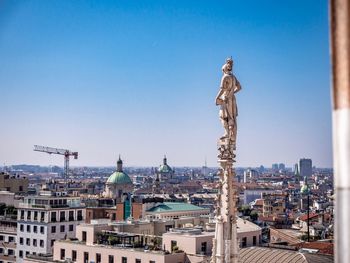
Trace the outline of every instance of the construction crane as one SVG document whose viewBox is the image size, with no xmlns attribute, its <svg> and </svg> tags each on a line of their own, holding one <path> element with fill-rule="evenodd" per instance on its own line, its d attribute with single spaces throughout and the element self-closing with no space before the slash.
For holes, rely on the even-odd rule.
<svg viewBox="0 0 350 263">
<path fill-rule="evenodd" d="M 78 159 L 78 152 L 73 152 L 69 150 L 65 149 L 61 149 L 49 147 L 44 146 L 34 145 L 34 151 L 43 152 L 45 152 L 49 154 L 55 154 L 64 155 L 64 170 L 65 186 L 65 190 L 67 190 L 67 181 L 69 174 L 69 160 L 70 156 L 74 156 L 74 159 Z"/>
</svg>

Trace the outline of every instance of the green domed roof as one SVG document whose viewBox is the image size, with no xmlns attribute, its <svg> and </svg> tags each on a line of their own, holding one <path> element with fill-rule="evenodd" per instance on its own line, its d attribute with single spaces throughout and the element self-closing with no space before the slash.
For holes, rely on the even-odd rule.
<svg viewBox="0 0 350 263">
<path fill-rule="evenodd" d="M 172 168 L 167 164 L 167 160 L 166 156 L 164 156 L 163 163 L 163 164 L 159 166 L 158 171 L 161 173 L 168 173 L 173 172 Z"/>
<path fill-rule="evenodd" d="M 131 179 L 130 178 L 126 173 L 117 171 L 110 175 L 107 181 L 107 183 L 118 184 L 133 184 Z"/>
<path fill-rule="evenodd" d="M 123 172 L 123 163 L 119 155 L 119 158 L 117 162 L 117 170 L 109 176 L 106 183 L 115 184 L 133 184 L 132 180 L 130 178 L 127 174 Z"/>
<path fill-rule="evenodd" d="M 170 166 L 166 165 L 160 165 L 159 169 L 158 167 L 159 172 L 163 173 L 167 173 L 172 172 L 172 170 Z"/>
</svg>

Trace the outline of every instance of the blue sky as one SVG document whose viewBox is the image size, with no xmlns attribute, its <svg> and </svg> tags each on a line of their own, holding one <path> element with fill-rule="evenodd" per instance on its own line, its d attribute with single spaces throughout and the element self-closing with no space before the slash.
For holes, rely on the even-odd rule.
<svg viewBox="0 0 350 263">
<path fill-rule="evenodd" d="M 327 1 L 163 1 L 4 1 L 0 2 L 0 95 L 1 101 L 0 162 L 8 164 L 28 163 L 63 165 L 63 158 L 32 152 L 34 144 L 79 150 L 79 160 L 72 161 L 70 165 L 114 165 L 119 153 L 128 165 L 157 166 L 165 153 L 171 165 L 201 166 L 206 158 L 210 166 L 216 165 L 216 141 L 223 131 L 218 118 L 218 109 L 214 103 L 221 76 L 221 67 L 228 55 L 235 60 L 234 72 L 244 88 L 237 96 L 239 108 L 237 166 L 270 165 L 275 162 L 284 162 L 290 166 L 302 157 L 312 158 L 316 166 L 332 167 L 329 46 Z"/>
</svg>

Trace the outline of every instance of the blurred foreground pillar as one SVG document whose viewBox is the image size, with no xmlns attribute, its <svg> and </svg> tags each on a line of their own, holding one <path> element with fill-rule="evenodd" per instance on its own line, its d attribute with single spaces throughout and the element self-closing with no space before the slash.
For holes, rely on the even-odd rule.
<svg viewBox="0 0 350 263">
<path fill-rule="evenodd" d="M 330 20 L 331 46 L 333 98 L 333 147 L 334 169 L 335 191 L 335 261 L 336 263 L 350 262 L 350 33 L 349 29 L 350 25 L 350 0 L 330 0 Z"/>
</svg>

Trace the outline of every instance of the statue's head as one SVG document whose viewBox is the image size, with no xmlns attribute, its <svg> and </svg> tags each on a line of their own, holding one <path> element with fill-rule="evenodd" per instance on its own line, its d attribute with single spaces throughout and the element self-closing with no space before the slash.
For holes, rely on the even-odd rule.
<svg viewBox="0 0 350 263">
<path fill-rule="evenodd" d="M 230 58 L 228 58 L 226 59 L 226 63 L 223 65 L 222 70 L 224 73 L 228 74 L 232 72 L 233 66 L 233 60 L 231 56 Z"/>
</svg>

